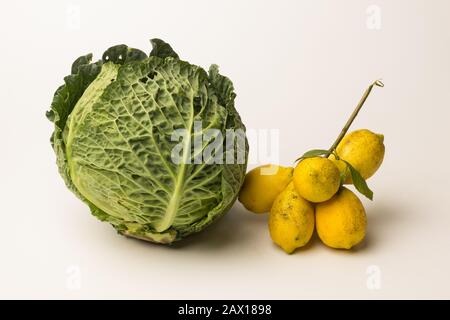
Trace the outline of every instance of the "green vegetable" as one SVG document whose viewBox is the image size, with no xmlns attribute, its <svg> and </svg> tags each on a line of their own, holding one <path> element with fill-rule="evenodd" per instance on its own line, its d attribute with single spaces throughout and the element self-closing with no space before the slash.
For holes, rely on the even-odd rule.
<svg viewBox="0 0 450 320">
<path fill-rule="evenodd" d="M 209 74 L 199 67 L 180 60 L 169 44 L 157 39 L 152 39 L 153 49 L 148 57 L 144 52 L 122 45 L 114 46 L 105 52 L 101 61 L 91 62 L 92 54 L 78 58 L 73 64 L 71 74 L 64 78 L 64 84 L 57 89 L 47 116 L 54 124 L 54 130 L 51 140 L 56 155 L 59 171 L 69 189 L 90 207 L 92 214 L 101 220 L 109 223 L 121 234 L 157 243 L 169 243 L 201 230 L 228 211 L 235 201 L 244 178 L 247 163 L 248 145 L 245 136 L 245 128 L 234 106 L 235 95 L 231 81 L 218 73 L 217 65 L 210 66 Z M 223 152 L 223 163 L 200 157 L 205 151 L 218 150 Z M 174 150 L 182 146 L 179 159 L 174 162 Z M 220 133 L 224 141 L 214 139 L 210 132 Z M 230 130 L 235 133 L 235 140 L 225 138 Z M 175 139 L 177 132 L 186 132 L 182 138 Z M 195 142 L 200 149 L 194 148 Z M 201 124 L 200 131 L 196 124 Z"/>
</svg>

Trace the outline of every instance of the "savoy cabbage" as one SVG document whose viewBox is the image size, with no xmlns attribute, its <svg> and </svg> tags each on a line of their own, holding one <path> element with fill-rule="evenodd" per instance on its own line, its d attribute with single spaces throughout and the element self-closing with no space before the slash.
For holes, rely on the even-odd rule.
<svg viewBox="0 0 450 320">
<path fill-rule="evenodd" d="M 64 77 L 64 84 L 57 89 L 47 116 L 55 125 L 51 141 L 57 160 L 59 171 L 69 189 L 88 205 L 93 215 L 109 223 L 121 234 L 158 243 L 169 243 L 201 230 L 229 210 L 235 201 L 243 181 L 247 163 L 248 145 L 245 136 L 245 128 L 234 106 L 235 95 L 232 83 L 229 79 L 219 74 L 217 66 L 211 66 L 208 73 L 201 68 L 181 60 L 168 44 L 158 39 L 153 39 L 149 56 L 139 50 L 120 45 L 109 48 L 100 61 L 92 62 L 92 54 L 80 57 L 73 63 L 70 75 Z M 192 145 L 197 136 L 204 134 L 208 130 L 215 130 L 225 136 L 230 129 L 242 134 L 243 144 L 219 140 L 221 144 L 219 149 L 229 161 L 195 161 L 199 153 Z M 173 160 L 173 150 L 181 142 L 173 139 L 174 134 L 178 129 L 188 133 L 183 138 L 179 161 Z M 200 139 L 200 152 L 212 145 L 214 139 Z M 195 123 L 201 123 L 201 132 L 194 130 Z M 235 134 L 234 142 L 238 142 L 239 134 Z"/>
</svg>

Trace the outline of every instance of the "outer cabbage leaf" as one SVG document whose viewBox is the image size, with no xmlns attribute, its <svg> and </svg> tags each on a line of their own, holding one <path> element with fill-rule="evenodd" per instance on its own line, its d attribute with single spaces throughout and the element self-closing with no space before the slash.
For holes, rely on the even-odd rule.
<svg viewBox="0 0 450 320">
<path fill-rule="evenodd" d="M 92 54 L 78 57 L 72 65 L 72 73 L 64 78 L 65 84 L 59 87 L 56 91 L 54 95 L 50 110 L 46 115 L 48 119 L 54 123 L 54 131 L 51 138 L 51 143 L 56 154 L 58 169 L 66 184 L 69 189 L 82 199 L 83 197 L 73 185 L 67 170 L 67 163 L 65 147 L 62 136 L 68 117 L 81 96 L 89 85 L 96 77 L 100 73 L 102 62 L 91 63 Z"/>
</svg>

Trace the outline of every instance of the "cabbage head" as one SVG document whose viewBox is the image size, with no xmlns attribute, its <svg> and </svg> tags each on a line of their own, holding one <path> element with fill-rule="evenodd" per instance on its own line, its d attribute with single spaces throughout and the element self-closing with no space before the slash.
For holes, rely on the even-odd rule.
<svg viewBox="0 0 450 320">
<path fill-rule="evenodd" d="M 200 231 L 228 211 L 235 201 L 243 180 L 247 165 L 248 145 L 245 135 L 245 128 L 234 106 L 235 95 L 232 83 L 229 79 L 219 74 L 217 66 L 212 65 L 208 72 L 179 58 L 170 45 L 159 39 L 151 40 L 153 48 L 149 55 L 139 50 L 120 45 L 109 48 L 100 61 L 92 62 L 92 54 L 79 57 L 72 65 L 71 74 L 64 78 L 64 84 L 57 89 L 46 117 L 55 124 L 51 141 L 57 160 L 59 171 L 69 189 L 88 205 L 92 214 L 102 221 L 110 223 L 120 234 L 158 243 L 171 243 L 193 233 Z M 208 149 L 211 156 L 206 159 L 201 157 Z M 228 132 L 235 132 L 234 138 L 226 139 Z M 184 132 L 179 139 L 173 139 L 177 132 Z M 179 157 L 174 161 L 174 150 L 178 149 Z M 219 152 L 223 153 L 222 161 L 218 160 Z"/>
</svg>

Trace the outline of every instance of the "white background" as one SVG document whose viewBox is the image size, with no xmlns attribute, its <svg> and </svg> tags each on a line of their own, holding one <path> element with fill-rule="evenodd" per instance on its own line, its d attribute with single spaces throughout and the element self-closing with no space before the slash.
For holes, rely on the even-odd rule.
<svg viewBox="0 0 450 320">
<path fill-rule="evenodd" d="M 0 91 L 0 171 L 0 298 L 177 298 L 181 299 L 226 298 L 270 299 L 327 298 L 450 298 L 450 167 L 449 163 L 450 111 L 450 3 L 446 1 L 182 1 L 18 1 L 4 3 L 0 14 L 1 64 Z M 169 42 L 183 59 L 207 68 L 211 63 L 219 64 L 222 72 L 233 80 L 237 93 L 237 107 L 248 129 L 280 129 L 279 162 L 288 165 L 306 149 L 329 147 L 369 82 L 382 77 L 386 88 L 376 88 L 352 129 L 365 127 L 385 135 L 386 155 L 382 169 L 368 182 L 375 193 L 375 201 L 363 200 L 368 216 L 368 236 L 364 245 L 353 251 L 338 251 L 327 248 L 316 238 L 305 248 L 288 256 L 271 243 L 266 224 L 267 216 L 247 213 L 239 203 L 217 224 L 173 247 L 160 246 L 121 237 L 108 225 L 100 222 L 90 215 L 87 207 L 67 190 L 58 174 L 49 140 L 53 126 L 44 117 L 55 90 L 69 72 L 72 60 L 91 51 L 98 59 L 107 47 L 120 43 L 150 51 L 149 38 L 158 37 Z M 373 29 L 370 4 L 381 10 L 380 29 Z"/>
</svg>

